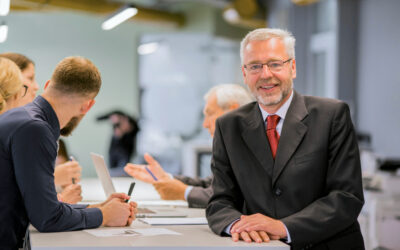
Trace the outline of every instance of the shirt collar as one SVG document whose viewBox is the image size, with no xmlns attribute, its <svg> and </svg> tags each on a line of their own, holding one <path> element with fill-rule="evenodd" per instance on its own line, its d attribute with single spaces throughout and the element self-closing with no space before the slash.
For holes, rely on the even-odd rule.
<svg viewBox="0 0 400 250">
<path fill-rule="evenodd" d="M 279 108 L 275 114 L 279 116 L 282 119 L 280 120 L 284 120 L 287 112 L 292 101 L 293 97 L 293 88 L 292 90 L 289 99 Z M 263 109 L 259 103 L 259 108 L 262 114 L 263 120 L 264 121 L 266 121 L 267 116 L 272 115 L 274 114 L 270 114 Z"/>
<path fill-rule="evenodd" d="M 43 112 L 44 116 L 45 116 L 48 123 L 52 129 L 53 130 L 52 132 L 57 139 L 60 135 L 60 127 L 58 118 L 54 110 L 50 104 L 46 99 L 39 95 L 34 99 L 33 103 L 40 108 Z"/>
</svg>

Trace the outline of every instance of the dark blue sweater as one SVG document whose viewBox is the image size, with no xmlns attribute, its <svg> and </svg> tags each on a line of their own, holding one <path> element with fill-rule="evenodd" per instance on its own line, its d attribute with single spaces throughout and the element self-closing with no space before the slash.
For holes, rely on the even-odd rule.
<svg viewBox="0 0 400 250">
<path fill-rule="evenodd" d="M 23 238 L 29 223 L 42 232 L 67 231 L 98 227 L 102 222 L 102 214 L 98 208 L 88 208 L 78 209 L 58 201 L 54 181 L 54 167 L 57 154 L 57 141 L 60 135 L 60 128 L 57 116 L 50 104 L 43 97 L 39 96 L 33 102 L 23 107 L 13 109 L 0 115 L 0 248 L 15 249 L 22 246 Z"/>
</svg>

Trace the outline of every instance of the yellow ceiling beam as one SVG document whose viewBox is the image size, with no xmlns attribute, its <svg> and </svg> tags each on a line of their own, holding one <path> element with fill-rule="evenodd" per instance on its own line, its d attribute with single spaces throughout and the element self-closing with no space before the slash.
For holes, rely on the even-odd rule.
<svg viewBox="0 0 400 250">
<path fill-rule="evenodd" d="M 307 5 L 312 4 L 320 1 L 318 0 L 292 0 L 292 3 L 299 5 Z"/>
<path fill-rule="evenodd" d="M 11 3 L 11 10 L 27 11 L 52 11 L 59 10 L 80 11 L 88 13 L 104 15 L 108 15 L 112 14 L 119 9 L 124 6 L 123 4 L 101 0 L 13 0 Z M 129 20 L 135 20 L 149 22 L 158 22 L 172 24 L 178 26 L 183 26 L 185 22 L 185 18 L 183 14 L 179 13 L 172 13 L 139 7 L 135 7 L 138 9 L 138 13 Z"/>
</svg>

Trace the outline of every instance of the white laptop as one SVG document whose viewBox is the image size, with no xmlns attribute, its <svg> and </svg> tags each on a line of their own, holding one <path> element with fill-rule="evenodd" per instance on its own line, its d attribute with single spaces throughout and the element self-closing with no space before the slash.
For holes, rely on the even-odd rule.
<svg viewBox="0 0 400 250">
<path fill-rule="evenodd" d="M 100 180 L 106 196 L 108 198 L 111 194 L 116 192 L 116 191 L 103 156 L 95 153 L 90 153 L 93 162 L 98 176 Z M 184 214 L 172 208 L 160 208 L 154 209 L 142 208 L 138 208 L 138 212 L 136 215 L 137 218 L 141 218 L 148 217 L 148 218 L 155 217 L 187 217 L 187 214 Z"/>
</svg>

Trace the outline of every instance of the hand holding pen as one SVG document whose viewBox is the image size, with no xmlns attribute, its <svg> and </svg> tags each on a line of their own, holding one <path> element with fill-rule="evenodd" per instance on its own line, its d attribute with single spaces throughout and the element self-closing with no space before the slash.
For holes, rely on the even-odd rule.
<svg viewBox="0 0 400 250">
<path fill-rule="evenodd" d="M 76 184 L 77 183 L 79 182 L 81 177 L 81 167 L 78 162 L 73 159 L 70 158 L 71 160 L 64 163 L 60 164 L 55 167 L 54 175 L 55 179 L 55 184 L 58 186 L 64 187 L 68 185 L 73 184 L 73 178 Z"/>
</svg>

